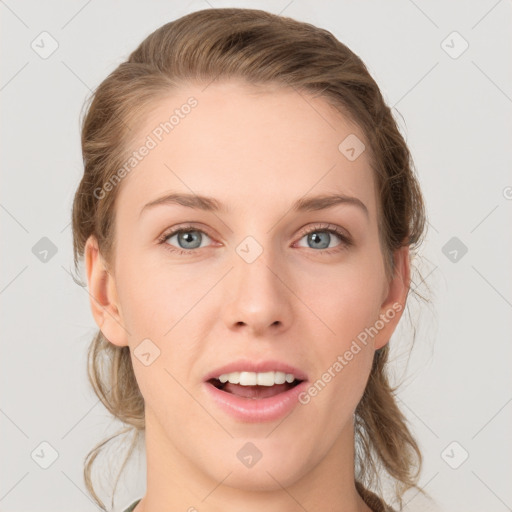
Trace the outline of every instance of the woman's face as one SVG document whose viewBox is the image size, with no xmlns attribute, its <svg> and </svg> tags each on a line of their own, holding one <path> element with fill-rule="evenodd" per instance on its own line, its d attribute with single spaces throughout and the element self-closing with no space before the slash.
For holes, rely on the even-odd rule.
<svg viewBox="0 0 512 512">
<path fill-rule="evenodd" d="M 375 349 L 386 344 L 400 317 L 408 285 L 408 254 L 404 249 L 395 254 L 399 277 L 387 282 L 377 228 L 377 197 L 364 134 L 321 99 L 288 89 L 258 89 L 242 83 L 226 82 L 206 87 L 185 86 L 156 103 L 137 130 L 132 168 L 117 186 L 115 229 L 116 245 L 111 275 L 105 273 L 90 238 L 86 252 L 93 313 L 105 336 L 115 345 L 130 347 L 135 374 L 146 405 L 147 456 L 169 470 L 191 471 L 235 487 L 264 490 L 287 486 L 322 467 L 339 476 L 340 467 L 353 468 L 353 414 L 365 388 Z M 223 374 L 259 370 L 242 376 L 242 384 L 229 383 L 220 391 L 220 381 L 210 379 Z M 296 388 L 280 383 L 285 377 L 272 371 L 292 374 L 303 382 Z M 163 199 L 170 194 L 188 196 L 179 200 Z M 342 201 L 324 199 L 336 195 L 353 199 Z M 184 229 L 182 235 L 169 232 L 174 229 Z"/>
</svg>

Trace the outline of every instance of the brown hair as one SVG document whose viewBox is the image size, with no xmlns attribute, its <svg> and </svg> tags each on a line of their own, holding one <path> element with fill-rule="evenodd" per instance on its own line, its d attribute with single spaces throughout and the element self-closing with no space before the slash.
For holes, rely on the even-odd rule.
<svg viewBox="0 0 512 512">
<path fill-rule="evenodd" d="M 154 101 L 182 83 L 208 83 L 218 79 L 240 79 L 252 84 L 290 86 L 298 92 L 321 97 L 362 128 L 369 145 L 369 154 L 377 185 L 379 208 L 379 232 L 388 278 L 394 273 L 393 252 L 400 247 L 409 246 L 411 256 L 415 252 L 425 234 L 425 208 L 408 148 L 376 83 L 359 57 L 327 31 L 306 23 L 254 9 L 222 8 L 195 12 L 162 26 L 147 37 L 133 53 L 99 85 L 91 98 L 82 126 L 82 144 L 84 174 L 75 195 L 72 216 L 75 271 L 84 253 L 85 242 L 93 234 L 108 265 L 114 250 L 115 199 L 119 187 L 114 187 L 99 198 L 97 192 L 122 166 L 136 133 L 132 128 Z M 389 383 L 386 371 L 389 343 L 375 353 L 373 365 L 363 396 L 355 411 L 356 471 L 357 490 L 373 488 L 382 495 L 380 472 L 384 472 L 395 481 L 395 498 L 401 507 L 404 492 L 413 487 L 423 493 L 417 484 L 422 462 L 421 452 L 396 401 L 394 388 Z M 140 434 L 144 431 L 144 402 L 133 371 L 129 348 L 114 346 L 98 331 L 90 346 L 88 354 L 88 377 L 97 395 L 111 414 L 129 426 L 93 448 L 84 461 L 84 476 L 87 488 L 102 509 L 106 509 L 94 490 L 91 478 L 92 464 L 104 445 L 121 433 L 133 431 L 134 438 L 117 478 L 115 487 Z"/>
</svg>

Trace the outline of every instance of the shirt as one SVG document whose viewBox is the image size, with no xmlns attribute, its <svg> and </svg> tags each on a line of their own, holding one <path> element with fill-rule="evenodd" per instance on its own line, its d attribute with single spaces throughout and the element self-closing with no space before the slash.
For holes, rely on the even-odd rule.
<svg viewBox="0 0 512 512">
<path fill-rule="evenodd" d="M 373 512 L 396 512 L 389 507 L 375 494 L 365 489 L 359 487 L 358 489 L 360 492 L 365 503 L 371 508 Z M 133 510 L 142 498 L 136 501 L 129 506 L 124 512 L 133 512 Z"/>
<path fill-rule="evenodd" d="M 140 498 L 130 505 L 124 512 L 132 512 L 137 504 L 141 501 L 142 498 Z"/>
</svg>

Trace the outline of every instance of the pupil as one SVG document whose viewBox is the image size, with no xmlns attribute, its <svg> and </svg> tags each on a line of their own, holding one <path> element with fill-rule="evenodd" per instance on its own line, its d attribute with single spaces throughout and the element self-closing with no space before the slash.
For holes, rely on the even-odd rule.
<svg viewBox="0 0 512 512">
<path fill-rule="evenodd" d="M 321 237 L 318 233 L 314 233 L 310 235 L 309 236 L 310 241 L 317 245 L 318 248 L 318 243 L 319 241 L 321 245 Z M 321 248 L 327 248 L 329 244 L 329 239 L 330 237 L 328 233 L 320 233 L 323 234 L 326 239 L 326 240 L 323 241 L 325 242 Z"/>
</svg>

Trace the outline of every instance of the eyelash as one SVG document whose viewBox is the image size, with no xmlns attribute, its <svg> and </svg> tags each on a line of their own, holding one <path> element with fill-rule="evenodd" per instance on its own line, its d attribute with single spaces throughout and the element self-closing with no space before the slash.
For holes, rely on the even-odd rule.
<svg viewBox="0 0 512 512">
<path fill-rule="evenodd" d="M 336 235 L 341 239 L 341 244 L 333 248 L 324 249 L 318 250 L 312 249 L 314 252 L 328 255 L 337 253 L 348 248 L 353 245 L 352 241 L 335 225 L 327 224 L 316 224 L 305 230 L 300 235 L 299 240 L 311 233 L 316 232 L 328 232 Z M 202 233 L 213 239 L 208 233 L 191 225 L 186 225 L 178 228 L 174 228 L 163 233 L 158 239 L 158 243 L 164 245 L 165 249 L 175 254 L 191 255 L 199 249 L 192 249 L 186 250 L 174 247 L 166 243 L 167 239 L 176 234 L 193 231 Z"/>
</svg>

